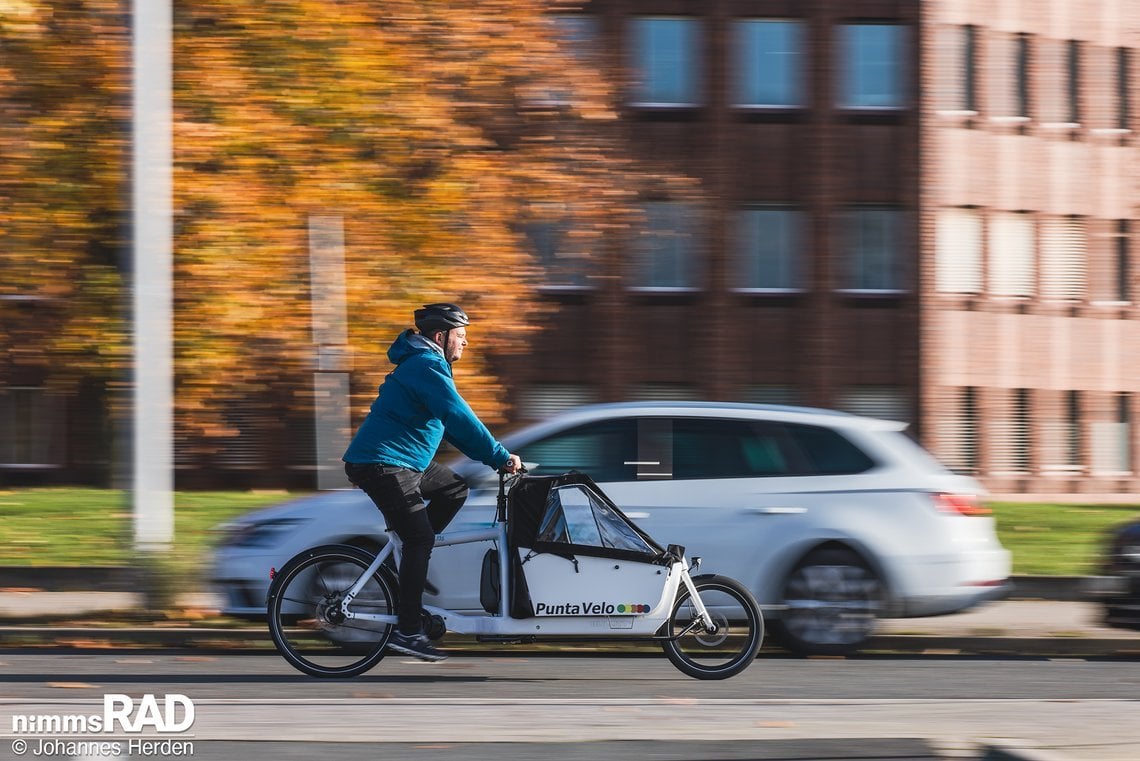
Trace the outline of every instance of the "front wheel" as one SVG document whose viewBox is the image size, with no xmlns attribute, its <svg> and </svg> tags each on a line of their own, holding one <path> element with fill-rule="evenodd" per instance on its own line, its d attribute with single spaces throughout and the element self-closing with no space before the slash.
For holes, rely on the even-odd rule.
<svg viewBox="0 0 1140 761">
<path fill-rule="evenodd" d="M 341 603 L 345 595 L 370 566 L 375 556 L 358 548 L 345 545 L 328 545 L 304 551 L 292 559 L 276 575 L 268 592 L 267 608 L 270 633 L 279 652 L 293 666 L 304 673 L 318 677 L 349 677 L 358 675 L 373 667 L 383 657 L 392 626 L 385 623 L 345 618 L 341 610 Z M 368 614 L 395 615 L 398 586 L 390 570 L 382 566 L 366 583 L 350 605 L 353 612 Z"/>
<path fill-rule="evenodd" d="M 700 679 L 723 679 L 736 675 L 748 667 L 755 658 L 764 637 L 764 624 L 761 612 L 752 594 L 741 584 L 730 578 L 717 575 L 705 575 L 693 579 L 697 594 L 713 620 L 713 628 L 708 628 L 702 622 L 687 588 L 682 585 L 664 630 L 663 648 L 670 661 L 686 675 Z"/>
</svg>

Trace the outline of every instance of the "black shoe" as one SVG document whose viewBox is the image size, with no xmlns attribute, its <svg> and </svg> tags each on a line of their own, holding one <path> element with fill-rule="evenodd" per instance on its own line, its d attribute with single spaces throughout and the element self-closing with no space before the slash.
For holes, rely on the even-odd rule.
<svg viewBox="0 0 1140 761">
<path fill-rule="evenodd" d="M 422 633 L 407 635 L 395 630 L 388 641 L 387 648 L 397 652 L 412 656 L 425 661 L 442 661 L 448 657 L 446 653 L 435 648 L 427 637 Z"/>
</svg>

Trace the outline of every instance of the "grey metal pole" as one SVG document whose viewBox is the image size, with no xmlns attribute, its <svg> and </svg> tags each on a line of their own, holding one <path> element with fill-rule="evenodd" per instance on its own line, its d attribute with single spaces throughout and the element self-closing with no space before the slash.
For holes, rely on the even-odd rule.
<svg viewBox="0 0 1140 761">
<path fill-rule="evenodd" d="M 142 551 L 169 550 L 174 534 L 173 483 L 173 426 L 172 253 L 173 249 L 172 28 L 172 5 L 170 0 L 132 0 L 133 108 L 132 205 L 133 223 L 133 331 L 134 355 L 132 440 L 132 490 L 135 548 Z"/>
</svg>

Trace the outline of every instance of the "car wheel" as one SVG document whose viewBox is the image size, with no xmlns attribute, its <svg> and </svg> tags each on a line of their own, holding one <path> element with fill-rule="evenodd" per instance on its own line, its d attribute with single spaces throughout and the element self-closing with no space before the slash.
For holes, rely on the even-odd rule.
<svg viewBox="0 0 1140 761">
<path fill-rule="evenodd" d="M 800 655 L 845 655 L 859 649 L 873 632 L 884 601 L 884 585 L 866 562 L 851 550 L 825 549 L 811 552 L 795 566 L 785 580 L 782 593 L 782 606 L 778 619 L 771 621 L 772 634 L 788 649 Z"/>
</svg>

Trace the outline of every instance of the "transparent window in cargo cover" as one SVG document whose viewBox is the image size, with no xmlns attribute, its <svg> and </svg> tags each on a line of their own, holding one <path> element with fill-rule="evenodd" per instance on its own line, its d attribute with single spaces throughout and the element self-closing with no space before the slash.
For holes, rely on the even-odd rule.
<svg viewBox="0 0 1140 761">
<path fill-rule="evenodd" d="M 538 541 L 583 546 L 603 547 L 655 555 L 653 548 L 617 513 L 585 486 L 578 484 L 573 484 L 551 489 L 548 496 L 546 507 L 537 537 Z"/>
</svg>

